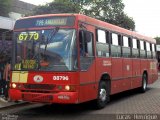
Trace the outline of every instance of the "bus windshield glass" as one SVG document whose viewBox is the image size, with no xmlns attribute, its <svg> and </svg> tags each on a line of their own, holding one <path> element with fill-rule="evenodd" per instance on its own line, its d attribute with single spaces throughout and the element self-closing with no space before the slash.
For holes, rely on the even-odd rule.
<svg viewBox="0 0 160 120">
<path fill-rule="evenodd" d="M 77 60 L 76 43 L 75 39 L 76 39 L 75 35 L 76 33 L 75 29 L 53 28 L 55 29 L 45 30 L 31 31 L 19 32 L 15 32 L 14 35 L 14 40 L 16 41 L 15 48 L 15 52 L 12 69 L 15 70 L 33 70 L 52 71 L 75 71 L 77 68 L 76 62 Z"/>
</svg>

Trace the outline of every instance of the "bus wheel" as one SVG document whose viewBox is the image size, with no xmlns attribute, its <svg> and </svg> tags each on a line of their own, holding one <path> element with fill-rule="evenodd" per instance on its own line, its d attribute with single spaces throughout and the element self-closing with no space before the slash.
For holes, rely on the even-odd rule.
<svg viewBox="0 0 160 120">
<path fill-rule="evenodd" d="M 96 109 L 101 109 L 105 107 L 107 102 L 109 101 L 109 96 L 110 98 L 109 91 L 110 87 L 108 86 L 110 86 L 108 82 L 102 81 L 101 81 L 99 85 L 98 94 L 97 98 L 95 102 L 96 102 Z"/>
<path fill-rule="evenodd" d="M 140 92 L 144 93 L 146 91 L 147 87 L 147 75 L 144 73 L 142 77 L 142 85 L 140 89 Z"/>
</svg>

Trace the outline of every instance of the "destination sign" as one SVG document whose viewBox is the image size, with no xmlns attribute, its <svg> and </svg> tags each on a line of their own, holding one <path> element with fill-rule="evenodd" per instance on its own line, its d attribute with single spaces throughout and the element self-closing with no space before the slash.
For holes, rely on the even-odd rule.
<svg viewBox="0 0 160 120">
<path fill-rule="evenodd" d="M 30 18 L 18 20 L 16 21 L 14 29 L 30 28 L 45 27 L 60 26 L 74 26 L 75 21 L 75 17 L 73 16 L 48 16 L 50 17 Z"/>
<path fill-rule="evenodd" d="M 36 21 L 36 26 L 56 26 L 63 25 L 61 26 L 67 25 L 67 18 L 60 18 L 58 19 L 40 19 Z"/>
</svg>

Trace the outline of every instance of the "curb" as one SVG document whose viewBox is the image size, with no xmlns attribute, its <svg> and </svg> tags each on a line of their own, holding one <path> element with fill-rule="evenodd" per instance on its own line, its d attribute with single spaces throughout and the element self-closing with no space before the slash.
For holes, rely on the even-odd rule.
<svg viewBox="0 0 160 120">
<path fill-rule="evenodd" d="M 10 102 L 0 97 L 0 102 L 6 103 Z"/>
<path fill-rule="evenodd" d="M 12 101 L 7 101 L 3 99 L 0 98 L 0 103 L 1 101 L 0 106 L 0 111 L 2 111 L 4 109 L 12 108 L 12 107 L 24 105 L 29 104 L 28 102 L 20 102 L 16 103 Z M 1 105 L 2 102 L 3 105 Z"/>
</svg>

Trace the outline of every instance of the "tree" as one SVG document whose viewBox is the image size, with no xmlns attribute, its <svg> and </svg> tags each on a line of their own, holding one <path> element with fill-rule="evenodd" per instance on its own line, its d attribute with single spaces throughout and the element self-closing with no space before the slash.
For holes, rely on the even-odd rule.
<svg viewBox="0 0 160 120">
<path fill-rule="evenodd" d="M 160 41 L 160 37 L 156 37 L 153 39 L 156 39 L 156 41 Z"/>
<path fill-rule="evenodd" d="M 72 2 L 68 2 L 64 0 L 55 0 L 54 2 L 48 3 L 48 4 L 36 7 L 34 11 L 33 9 L 34 12 L 29 15 L 34 15 L 39 14 L 37 15 L 43 14 L 47 14 L 52 13 L 50 14 L 63 13 L 78 13 L 79 11 L 79 5 Z"/>
<path fill-rule="evenodd" d="M 112 22 L 114 23 L 110 22 L 110 23 L 114 24 L 127 29 L 130 30 L 135 30 L 135 23 L 133 19 L 134 18 L 131 18 L 124 13 L 120 14 L 119 16 L 117 16 L 115 21 Z"/>
<path fill-rule="evenodd" d="M 127 16 L 128 15 L 124 13 L 124 5 L 122 2 L 122 0 L 94 0 L 91 2 L 88 1 L 90 0 L 67 0 L 69 1 L 63 0 L 54 0 L 54 1 L 46 5 L 37 7 L 32 14 L 33 15 L 38 14 L 57 13 L 81 13 L 97 19 L 113 24 L 130 30 L 134 30 L 135 28 L 135 23 L 133 19 Z"/>
<path fill-rule="evenodd" d="M 160 44 L 160 37 L 156 37 L 153 39 L 155 39 L 157 44 Z"/>
<path fill-rule="evenodd" d="M 8 17 L 8 14 L 10 10 L 9 7 L 10 9 L 10 0 L 1 0 L 0 3 L 0 16 Z"/>
<path fill-rule="evenodd" d="M 133 18 L 128 17 L 127 14 L 125 14 L 123 10 L 124 10 L 124 3 L 123 5 L 122 0 L 94 0 L 94 2 L 92 4 L 87 2 L 86 4 L 84 3 L 85 6 L 87 5 L 88 7 L 85 8 L 84 6 L 83 12 L 87 15 L 90 15 L 88 16 L 94 17 L 103 21 L 108 22 L 115 25 L 131 30 L 135 30 L 135 23 L 133 19 Z"/>
</svg>

